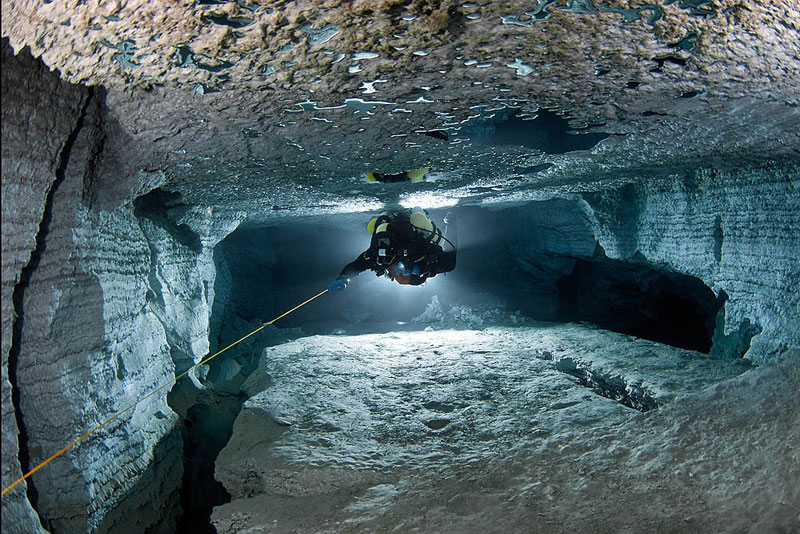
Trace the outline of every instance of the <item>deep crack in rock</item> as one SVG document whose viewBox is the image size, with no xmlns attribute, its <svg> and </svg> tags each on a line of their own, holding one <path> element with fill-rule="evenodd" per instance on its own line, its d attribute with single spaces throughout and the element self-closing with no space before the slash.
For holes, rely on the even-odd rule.
<svg viewBox="0 0 800 534">
<path fill-rule="evenodd" d="M 590 365 L 586 365 L 569 358 L 565 358 L 556 362 L 556 369 L 577 378 L 579 384 L 592 390 L 600 395 L 642 412 L 646 412 L 659 407 L 658 402 L 653 398 L 651 393 L 640 383 L 627 383 L 623 377 L 614 375 L 611 371 L 594 370 Z"/>
<path fill-rule="evenodd" d="M 25 292 L 46 248 L 46 242 L 52 217 L 55 194 L 66 178 L 71 151 L 83 127 L 89 107 L 92 103 L 95 95 L 95 90 L 89 87 L 75 125 L 65 140 L 59 154 L 54 179 L 51 183 L 45 196 L 43 212 L 35 238 L 35 248 L 31 251 L 29 261 L 21 270 L 18 282 L 14 286 L 12 297 L 14 320 L 12 328 L 12 340 L 8 358 L 8 375 L 12 391 L 12 402 L 19 432 L 19 461 L 23 475 L 32 469 L 28 447 L 28 437 L 24 418 L 20 405 L 20 394 L 17 382 L 17 368 L 21 352 L 21 343 L 25 317 L 24 304 Z M 28 498 L 34 510 L 38 512 L 37 508 L 38 494 L 33 479 L 27 479 L 27 490 Z M 39 514 L 41 522 L 47 529 L 47 520 Z"/>
</svg>

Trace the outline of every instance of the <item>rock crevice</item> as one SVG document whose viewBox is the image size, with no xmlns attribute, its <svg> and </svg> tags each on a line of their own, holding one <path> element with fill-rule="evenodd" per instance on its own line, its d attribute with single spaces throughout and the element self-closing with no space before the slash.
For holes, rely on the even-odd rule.
<svg viewBox="0 0 800 534">
<path fill-rule="evenodd" d="M 7 370 L 11 394 L 11 400 L 18 431 L 18 453 L 20 468 L 24 475 L 37 465 L 31 464 L 27 428 L 21 407 L 17 371 L 19 363 L 25 317 L 25 293 L 47 247 L 47 239 L 53 217 L 54 198 L 60 186 L 67 179 L 67 168 L 70 163 L 71 152 L 82 130 L 87 117 L 87 112 L 95 97 L 94 89 L 89 88 L 84 98 L 74 126 L 67 136 L 58 154 L 54 176 L 45 193 L 42 214 L 34 239 L 34 247 L 30 254 L 28 262 L 20 270 L 18 279 L 12 290 L 13 321 L 11 332 L 11 342 L 8 354 Z M 27 496 L 32 508 L 36 510 L 38 495 L 33 479 L 29 479 L 26 483 Z M 40 516 L 44 524 L 48 521 Z"/>
<path fill-rule="evenodd" d="M 146 238 L 135 222 L 125 196 L 108 185 L 117 181 L 117 173 L 125 170 L 109 165 L 107 134 L 109 112 L 105 105 L 103 89 L 70 86 L 25 54 L 15 57 L 3 42 L 3 331 L 14 335 L 3 336 L 3 487 L 143 394 L 176 374 L 164 341 L 164 330 L 144 304 L 146 273 L 138 267 L 146 255 Z M 3 532 L 52 531 L 139 532 L 147 528 L 168 528 L 178 514 L 176 489 L 181 476 L 181 444 L 174 414 L 160 397 L 141 404 L 62 455 L 3 497 Z"/>
</svg>

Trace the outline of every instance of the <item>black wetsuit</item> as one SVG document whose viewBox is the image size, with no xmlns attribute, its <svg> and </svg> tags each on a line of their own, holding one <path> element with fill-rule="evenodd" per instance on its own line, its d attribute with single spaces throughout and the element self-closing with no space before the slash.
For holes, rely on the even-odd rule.
<svg viewBox="0 0 800 534">
<path fill-rule="evenodd" d="M 373 233 L 369 248 L 358 256 L 354 261 L 345 266 L 339 277 L 348 279 L 366 270 L 372 270 L 379 276 L 386 274 L 392 262 L 401 261 L 410 267 L 416 264 L 419 268 L 419 274 L 412 274 L 408 283 L 412 285 L 419 285 L 437 274 L 452 271 L 456 266 L 455 234 L 447 236 L 449 243 L 445 245 L 449 249 L 445 252 L 442 247 L 431 240 L 431 232 L 413 227 L 408 212 L 380 216 L 375 225 L 376 230 L 384 221 L 388 223 L 385 231 Z M 440 243 L 448 243 L 443 238 Z M 434 232 L 438 231 L 434 226 Z"/>
</svg>

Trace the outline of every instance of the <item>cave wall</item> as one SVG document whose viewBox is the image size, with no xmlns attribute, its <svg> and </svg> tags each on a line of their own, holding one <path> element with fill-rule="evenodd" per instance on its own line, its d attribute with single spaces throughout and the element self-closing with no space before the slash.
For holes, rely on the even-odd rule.
<svg viewBox="0 0 800 534">
<path fill-rule="evenodd" d="M 536 319 L 555 320 L 559 318 L 559 281 L 572 274 L 577 262 L 606 262 L 620 260 L 620 266 L 630 270 L 636 266 L 661 270 L 670 278 L 682 274 L 702 280 L 717 296 L 723 308 L 716 318 L 712 354 L 716 356 L 745 356 L 758 363 L 766 362 L 800 345 L 800 297 L 796 289 L 800 283 L 800 273 L 796 251 L 800 249 L 800 236 L 795 230 L 800 209 L 800 171 L 793 165 L 777 165 L 767 168 L 722 173 L 702 170 L 656 182 L 633 184 L 600 192 L 546 199 L 504 209 L 488 210 L 469 208 L 459 211 L 463 228 L 459 261 L 462 269 L 467 268 L 466 283 L 501 295 Z M 649 274 L 638 281 L 647 286 Z"/>
<path fill-rule="evenodd" d="M 800 206 L 800 171 L 793 165 L 725 173 L 704 170 L 662 182 L 626 187 L 619 191 L 583 195 L 591 212 L 593 230 L 606 255 L 612 258 L 625 259 L 641 256 L 648 262 L 700 278 L 717 293 L 724 291 L 728 297 L 714 339 L 717 350 L 725 351 L 750 335 L 761 333 L 753 338 L 747 357 L 760 364 L 800 346 L 800 295 L 797 290 L 800 282 L 797 253 L 800 248 L 800 234 L 796 231 Z"/>
<path fill-rule="evenodd" d="M 22 348 L 25 361 L 19 364 L 19 385 L 33 463 L 38 463 L 78 435 L 85 432 L 174 376 L 175 368 L 163 326 L 145 301 L 150 270 L 148 242 L 128 206 L 113 212 L 93 213 L 74 205 L 74 191 L 62 187 L 60 200 L 54 208 L 52 237 L 54 248 L 47 251 L 26 293 L 30 295 Z M 33 476 L 39 494 L 37 509 L 55 531 L 137 531 L 172 520 L 169 508 L 180 480 L 181 443 L 176 429 L 177 417 L 167 405 L 165 395 L 152 396 Z"/>
<path fill-rule="evenodd" d="M 164 180 L 161 172 L 133 171 L 147 154 L 147 146 L 129 146 L 106 102 L 104 89 L 67 85 L 26 52 L 14 56 L 3 41 L 2 207 L 3 223 L 2 317 L 3 325 L 3 436 L 2 463 L 4 488 L 77 437 L 162 384 L 206 354 L 208 317 L 213 295 L 212 243 L 203 235 L 195 235 L 196 246 L 188 246 L 166 213 L 137 213 L 132 200 Z M 182 446 L 177 416 L 166 403 L 166 389 L 141 403 L 46 466 L 3 497 L 2 531 L 28 533 L 48 529 L 61 532 L 113 532 L 172 531 L 178 516 L 177 494 L 182 472 Z"/>
<path fill-rule="evenodd" d="M 216 240 L 206 243 L 200 235 L 180 220 L 188 208 L 181 206 L 176 214 L 175 204 L 180 202 L 179 195 L 169 195 L 158 189 L 134 200 L 134 214 L 149 246 L 149 290 L 146 297 L 149 306 L 164 327 L 172 352 L 172 359 L 181 370 L 191 367 L 209 353 L 209 322 L 214 294 L 215 271 L 212 256 Z M 194 225 L 199 228 L 216 227 L 205 220 Z"/>
<path fill-rule="evenodd" d="M 15 57 L 4 39 L 2 45 L 2 329 L 2 479 L 4 488 L 22 475 L 19 460 L 19 430 L 16 419 L 9 372 L 9 360 L 15 323 L 15 313 L 11 295 L 36 246 L 36 237 L 45 207 L 47 193 L 53 184 L 63 142 L 74 128 L 88 95 L 85 88 L 60 82 L 56 73 L 51 73 L 40 63 L 27 56 Z M 14 491 L 3 497 L 2 525 L 4 531 L 32 532 L 41 531 L 39 520 L 26 497 L 27 482 L 23 482 Z"/>
</svg>

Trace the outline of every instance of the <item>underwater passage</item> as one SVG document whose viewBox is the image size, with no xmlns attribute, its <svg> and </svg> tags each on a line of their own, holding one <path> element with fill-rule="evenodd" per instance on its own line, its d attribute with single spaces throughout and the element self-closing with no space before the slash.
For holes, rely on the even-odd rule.
<svg viewBox="0 0 800 534">
<path fill-rule="evenodd" d="M 639 5 L 591 0 L 483 2 L 451 1 L 293 2 L 205 0 L 177 5 L 157 1 L 89 4 L 57 1 L 4 3 L 2 22 L 2 532 L 443 532 L 588 531 L 785 532 L 800 530 L 798 479 L 800 307 L 799 233 L 800 14 L 793 2 L 662 1 Z"/>
</svg>

